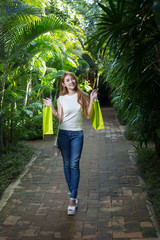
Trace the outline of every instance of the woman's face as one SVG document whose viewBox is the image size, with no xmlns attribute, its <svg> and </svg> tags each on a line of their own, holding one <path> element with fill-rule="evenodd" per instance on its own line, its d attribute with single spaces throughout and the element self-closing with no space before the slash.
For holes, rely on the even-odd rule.
<svg viewBox="0 0 160 240">
<path fill-rule="evenodd" d="M 64 82 L 61 84 L 69 90 L 74 90 L 76 86 L 76 80 L 70 75 L 66 75 L 64 79 Z"/>
</svg>

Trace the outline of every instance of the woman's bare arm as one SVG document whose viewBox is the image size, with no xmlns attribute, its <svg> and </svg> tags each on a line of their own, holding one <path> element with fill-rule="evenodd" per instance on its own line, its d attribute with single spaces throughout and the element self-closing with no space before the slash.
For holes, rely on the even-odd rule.
<svg viewBox="0 0 160 240">
<path fill-rule="evenodd" d="M 57 112 L 55 109 L 52 103 L 52 100 L 49 98 L 45 98 L 47 99 L 43 99 L 44 104 L 47 106 L 52 108 L 52 113 L 55 119 L 58 123 L 61 123 L 63 119 L 63 113 L 59 98 L 58 97 L 57 104 Z"/>
<path fill-rule="evenodd" d="M 90 102 L 88 106 L 87 119 L 90 119 L 92 117 L 94 105 L 94 102 L 97 97 L 97 93 L 98 91 L 99 90 L 95 89 L 91 92 L 90 97 Z"/>
<path fill-rule="evenodd" d="M 62 123 L 63 119 L 63 110 L 60 103 L 60 98 L 58 98 L 57 101 L 57 108 L 58 122 L 61 123 Z"/>
</svg>

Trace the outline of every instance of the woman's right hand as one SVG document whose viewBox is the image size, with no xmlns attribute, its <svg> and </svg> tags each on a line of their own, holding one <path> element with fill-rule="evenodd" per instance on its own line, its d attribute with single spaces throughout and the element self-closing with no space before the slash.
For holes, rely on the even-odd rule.
<svg viewBox="0 0 160 240">
<path fill-rule="evenodd" d="M 45 98 L 42 99 L 45 105 L 49 107 L 50 107 L 54 106 L 52 104 L 52 100 L 49 98 L 43 99 Z"/>
</svg>

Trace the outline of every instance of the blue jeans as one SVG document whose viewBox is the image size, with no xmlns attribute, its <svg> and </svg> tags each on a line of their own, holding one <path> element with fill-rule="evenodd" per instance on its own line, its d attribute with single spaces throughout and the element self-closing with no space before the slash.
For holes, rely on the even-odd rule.
<svg viewBox="0 0 160 240">
<path fill-rule="evenodd" d="M 72 199 L 76 199 L 77 194 L 80 175 L 79 163 L 83 146 L 83 130 L 78 131 L 62 130 L 60 128 L 58 136 L 58 145 L 60 149 L 62 155 L 64 166 L 64 172 L 66 180 L 70 193 L 70 198 Z"/>
</svg>

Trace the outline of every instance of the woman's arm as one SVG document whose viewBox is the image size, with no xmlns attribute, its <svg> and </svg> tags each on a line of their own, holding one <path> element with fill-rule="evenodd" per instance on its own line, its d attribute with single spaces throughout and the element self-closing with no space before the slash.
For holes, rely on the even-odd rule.
<svg viewBox="0 0 160 240">
<path fill-rule="evenodd" d="M 88 118 L 89 120 L 92 116 L 93 112 L 93 108 L 94 102 L 97 97 L 97 95 L 98 89 L 96 89 L 92 91 L 90 95 L 90 102 L 88 108 L 87 120 Z"/>
<path fill-rule="evenodd" d="M 45 98 L 47 99 L 42 99 L 45 105 L 49 107 L 52 107 L 52 113 L 55 119 L 58 123 L 61 123 L 63 119 L 63 113 L 59 98 L 58 97 L 57 103 L 57 107 L 58 111 L 56 111 L 52 103 L 52 100 L 49 98 Z"/>
<path fill-rule="evenodd" d="M 63 110 L 60 103 L 60 98 L 58 98 L 57 101 L 57 105 L 58 113 L 59 123 L 62 123 L 63 119 Z"/>
</svg>

